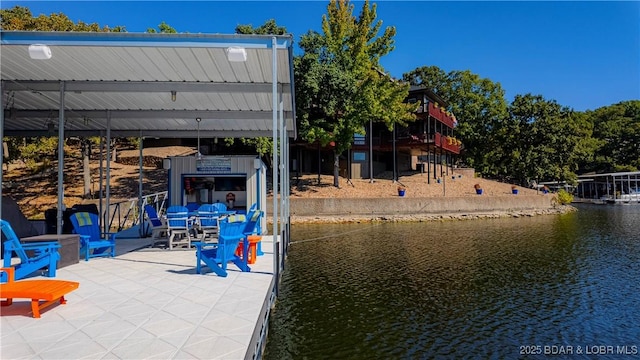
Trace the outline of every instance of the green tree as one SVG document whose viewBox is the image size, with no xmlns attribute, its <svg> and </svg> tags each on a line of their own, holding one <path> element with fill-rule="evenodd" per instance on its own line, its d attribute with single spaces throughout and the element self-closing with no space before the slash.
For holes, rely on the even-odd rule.
<svg viewBox="0 0 640 360">
<path fill-rule="evenodd" d="M 149 28 L 147 29 L 147 33 L 170 33 L 174 34 L 178 32 L 174 29 L 174 28 L 167 24 L 163 21 L 158 26 L 158 30 L 157 30 L 153 28 Z"/>
<path fill-rule="evenodd" d="M 598 143 L 593 162 L 582 162 L 582 171 L 614 172 L 619 171 L 638 171 L 640 167 L 640 100 L 633 100 L 599 108 L 585 113 L 589 120 L 593 123 L 594 137 Z"/>
<path fill-rule="evenodd" d="M 456 130 L 464 145 L 463 161 L 485 176 L 527 185 L 537 179 L 558 179 L 571 181 L 575 176 L 580 160 L 589 162 L 598 143 L 592 136 L 593 124 L 583 113 L 575 112 L 541 96 L 525 95 L 517 95 L 508 107 L 500 84 L 467 71 L 452 71 L 447 73 L 434 66 L 425 66 L 404 74 L 403 79 L 414 85 L 425 86 L 449 102 L 449 110 L 453 112 L 458 120 Z"/>
<path fill-rule="evenodd" d="M 87 23 L 80 21 L 75 23 L 62 13 L 53 13 L 48 16 L 43 14 L 36 17 L 33 16 L 29 8 L 20 6 L 16 6 L 12 8 L 0 10 L 1 23 L 1 29 L 6 30 L 45 31 L 74 31 L 97 32 L 124 32 L 127 30 L 122 26 L 118 26 L 111 28 L 107 26 L 101 27 L 96 23 Z"/>
<path fill-rule="evenodd" d="M 322 34 L 310 31 L 301 37 L 300 46 L 303 51 L 303 55 L 294 59 L 297 113 L 301 137 L 310 142 L 318 142 L 324 146 L 332 144 L 334 159 L 334 186 L 339 187 L 339 157 L 346 150 L 352 146 L 355 133 L 364 134 L 366 125 L 370 119 L 384 123 L 391 129 L 395 123 L 403 125 L 415 119 L 413 113 L 417 105 L 403 103 L 408 93 L 409 85 L 395 81 L 385 74 L 379 63 L 381 57 L 392 51 L 394 47 L 395 28 L 388 26 L 380 36 L 382 21 L 376 21 L 376 5 L 365 1 L 357 18 L 353 14 L 354 6 L 345 0 L 331 0 L 322 19 Z"/>
<path fill-rule="evenodd" d="M 506 151 L 498 135 L 504 131 L 504 123 L 508 116 L 504 91 L 499 83 L 495 83 L 489 79 L 481 77 L 468 70 L 446 72 L 435 66 L 423 66 L 404 74 L 403 79 L 412 85 L 423 86 L 432 91 L 449 103 L 449 109 L 456 117 L 458 124 L 455 130 L 463 143 L 462 161 L 469 166 L 473 167 L 485 176 L 495 177 L 504 172 L 496 162 L 496 155 Z"/>
<path fill-rule="evenodd" d="M 51 137 L 40 137 L 36 138 L 23 139 L 22 145 L 18 146 L 19 156 L 24 163 L 26 164 L 27 168 L 34 172 L 39 171 L 51 164 L 51 159 L 56 157 L 58 146 L 58 139 Z"/>
<path fill-rule="evenodd" d="M 446 72 L 436 66 L 423 66 L 403 74 L 403 80 L 415 86 L 422 86 L 432 91 L 447 101 L 453 91 L 452 87 L 451 80 Z"/>
<path fill-rule="evenodd" d="M 506 135 L 503 140 L 509 152 L 503 152 L 501 161 L 511 173 L 512 177 L 523 183 L 537 179 L 575 181 L 579 160 L 587 156 L 590 150 L 589 141 L 591 137 L 592 130 L 584 116 L 560 105 L 555 100 L 546 100 L 540 95 L 525 94 L 516 96 L 509 108 L 510 117 Z"/>
<path fill-rule="evenodd" d="M 250 24 L 240 25 L 236 26 L 235 31 L 238 34 L 247 34 L 270 35 L 283 35 L 287 34 L 286 28 L 278 25 L 274 19 L 267 20 L 262 26 L 255 28 Z"/>
</svg>

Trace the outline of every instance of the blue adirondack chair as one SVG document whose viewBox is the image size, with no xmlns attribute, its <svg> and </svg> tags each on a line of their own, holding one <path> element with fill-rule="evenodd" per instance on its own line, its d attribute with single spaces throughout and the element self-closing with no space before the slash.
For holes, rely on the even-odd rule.
<svg viewBox="0 0 640 360">
<path fill-rule="evenodd" d="M 187 210 L 190 212 L 197 211 L 200 205 L 196 202 L 188 202 L 186 206 Z"/>
<path fill-rule="evenodd" d="M 261 234 L 260 227 L 260 219 L 264 216 L 264 212 L 255 208 L 251 208 L 248 213 L 247 217 L 248 219 L 248 223 L 246 228 L 247 234 Z"/>
<path fill-rule="evenodd" d="M 60 258 L 58 251 L 60 245 L 56 242 L 43 242 L 22 244 L 9 223 L 4 220 L 0 220 L 1 231 L 7 239 L 4 243 L 3 264 L 5 268 L 11 267 L 12 254 L 15 253 L 20 259 L 20 263 L 13 265 L 15 272 L 15 279 L 19 280 L 43 268 L 47 268 L 46 276 L 55 278 L 56 274 L 57 264 Z M 27 255 L 27 251 L 34 254 L 31 256 Z"/>
<path fill-rule="evenodd" d="M 243 231 L 246 236 L 253 235 L 261 235 L 262 233 L 260 221 L 261 217 L 264 216 L 264 212 L 257 209 L 257 204 L 253 203 L 249 209 L 248 213 L 246 217 L 250 223 L 247 223 L 244 231 Z M 257 247 L 257 255 L 264 255 L 264 253 L 261 249 L 261 242 L 258 242 Z M 245 250 L 246 246 L 247 239 L 245 239 Z M 238 216 L 244 216 L 243 214 Z"/>
<path fill-rule="evenodd" d="M 81 247 L 80 252 L 85 254 L 85 261 L 95 257 L 115 257 L 115 233 L 109 235 L 108 238 L 103 238 L 99 226 L 98 219 L 98 215 L 86 212 L 78 212 L 71 215 L 70 219 L 75 233 L 80 235 Z"/>
<path fill-rule="evenodd" d="M 189 217 L 189 211 L 185 206 L 173 205 L 168 208 L 166 212 L 167 220 L 167 226 L 169 237 L 169 247 L 171 250 L 178 245 L 187 245 L 187 247 L 191 247 L 191 237 L 192 221 Z"/>
<path fill-rule="evenodd" d="M 260 221 L 260 218 L 258 218 L 255 224 L 253 235 L 261 235 L 262 233 L 262 229 Z M 261 242 L 258 242 L 257 247 L 257 255 L 260 256 L 264 255 L 264 253 L 261 248 Z M 257 203 L 253 203 L 249 209 L 249 213 L 253 212 L 258 210 L 257 205 Z M 260 211 L 260 217 L 264 216 L 264 212 Z M 251 235 L 253 234 L 249 234 L 247 235 Z"/>
<path fill-rule="evenodd" d="M 219 276 L 223 277 L 227 277 L 227 265 L 231 260 L 242 272 L 247 272 L 251 269 L 235 253 L 239 243 L 246 236 L 242 233 L 246 225 L 246 221 L 241 221 L 239 216 L 230 216 L 219 220 L 219 226 L 218 243 L 213 243 L 195 242 L 197 262 L 196 267 L 196 271 L 199 275 L 203 273 L 202 264 L 203 263 Z"/>
<path fill-rule="evenodd" d="M 145 205 L 144 210 L 147 215 L 148 222 L 150 226 L 152 239 L 154 240 L 154 242 L 162 238 L 167 238 L 167 226 L 158 215 L 154 206 L 150 205 Z"/>
<path fill-rule="evenodd" d="M 264 215 L 263 211 L 257 210 L 257 206 L 252 205 L 246 217 L 245 224 L 243 231 L 244 238 L 243 239 L 243 259 L 248 259 L 248 253 L 249 245 L 248 236 L 250 235 L 259 234 L 260 224 L 260 218 Z M 264 254 L 261 249 L 261 242 L 258 242 L 256 250 L 256 255 L 260 256 Z"/>
<path fill-rule="evenodd" d="M 224 212 L 228 211 L 228 210 L 227 206 L 223 203 L 220 203 L 219 202 L 212 204 L 212 205 L 217 212 Z"/>
<path fill-rule="evenodd" d="M 197 227 L 200 234 L 200 240 L 205 241 L 209 238 L 213 239 L 217 239 L 218 229 L 218 221 L 221 215 L 219 214 L 214 206 L 210 204 L 203 204 L 198 208 L 197 223 Z"/>
</svg>

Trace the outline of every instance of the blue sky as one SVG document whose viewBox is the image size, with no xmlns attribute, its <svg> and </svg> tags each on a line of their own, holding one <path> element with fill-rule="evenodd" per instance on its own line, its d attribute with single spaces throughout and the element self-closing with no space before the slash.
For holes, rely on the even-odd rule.
<svg viewBox="0 0 640 360">
<path fill-rule="evenodd" d="M 395 50 L 380 61 L 386 71 L 396 78 L 418 67 L 435 65 L 447 72 L 454 70 L 468 70 L 502 85 L 509 103 L 516 94 L 538 94 L 579 111 L 591 110 L 626 100 L 640 99 L 640 2 L 633 1 L 621 2 L 516 2 L 398 1 L 376 1 L 378 19 L 383 21 L 383 26 L 395 26 L 397 30 Z M 128 32 L 142 32 L 164 21 L 179 32 L 202 33 L 232 33 L 238 24 L 258 26 L 271 18 L 294 35 L 296 41 L 310 29 L 320 31 L 321 20 L 329 1 L 22 1 L 3 1 L 0 6 L 4 9 L 19 5 L 29 7 L 34 15 L 64 13 L 72 20 L 111 26 L 125 26 Z M 362 2 L 355 2 L 355 16 L 359 13 Z"/>
</svg>

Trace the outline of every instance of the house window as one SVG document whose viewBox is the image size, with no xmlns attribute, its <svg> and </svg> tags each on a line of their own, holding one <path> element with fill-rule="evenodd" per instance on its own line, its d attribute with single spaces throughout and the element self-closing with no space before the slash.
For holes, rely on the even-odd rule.
<svg viewBox="0 0 640 360">
<path fill-rule="evenodd" d="M 353 161 L 366 161 L 366 152 L 353 152 Z"/>
</svg>

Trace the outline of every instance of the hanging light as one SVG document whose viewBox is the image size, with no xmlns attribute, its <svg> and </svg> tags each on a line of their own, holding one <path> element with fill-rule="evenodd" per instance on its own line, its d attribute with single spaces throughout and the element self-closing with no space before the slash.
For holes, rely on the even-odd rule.
<svg viewBox="0 0 640 360">
<path fill-rule="evenodd" d="M 52 133 L 55 131 L 56 127 L 56 125 L 53 119 L 53 111 L 50 111 L 49 115 L 45 123 L 46 128 L 48 133 Z"/>
<path fill-rule="evenodd" d="M 200 152 L 200 126 L 201 118 L 197 117 L 199 118 L 196 118 L 197 124 L 197 151 L 196 155 L 197 159 L 201 159 L 202 157 L 202 156 Z"/>
<path fill-rule="evenodd" d="M 172 102 L 175 102 L 177 97 L 177 92 L 174 90 L 172 90 L 171 93 L 171 98 Z"/>
</svg>

